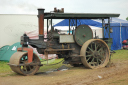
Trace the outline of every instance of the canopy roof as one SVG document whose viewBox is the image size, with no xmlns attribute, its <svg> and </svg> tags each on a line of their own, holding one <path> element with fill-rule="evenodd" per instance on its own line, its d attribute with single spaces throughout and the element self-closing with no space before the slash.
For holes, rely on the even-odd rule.
<svg viewBox="0 0 128 85">
<path fill-rule="evenodd" d="M 103 19 L 101 18 L 106 19 L 110 17 L 119 17 L 120 14 L 103 14 L 89 13 L 45 13 L 44 15 L 44 19 Z"/>
</svg>

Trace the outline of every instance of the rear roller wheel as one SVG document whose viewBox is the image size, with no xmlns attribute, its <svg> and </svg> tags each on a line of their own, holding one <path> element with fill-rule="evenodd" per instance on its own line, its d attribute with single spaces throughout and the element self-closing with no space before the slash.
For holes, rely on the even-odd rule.
<svg viewBox="0 0 128 85">
<path fill-rule="evenodd" d="M 80 54 L 84 56 L 80 58 L 82 59 L 81 60 L 84 66 L 88 68 L 98 68 L 105 67 L 109 61 L 109 58 L 110 54 L 108 45 L 102 40 L 100 39 L 93 39 L 86 41 L 83 45 L 81 49 L 81 50 Z"/>
<path fill-rule="evenodd" d="M 26 65 L 28 60 L 28 56 L 27 52 L 18 52 L 14 53 L 10 59 L 10 62 L 8 63 L 13 64 L 15 65 L 10 65 L 11 69 L 15 72 L 19 74 L 28 75 L 32 75 L 36 73 L 39 69 L 40 66 L 36 65 Z M 33 58 L 32 63 L 34 64 L 38 64 L 36 63 L 40 64 L 40 61 L 37 55 L 33 54 Z M 22 66 L 13 66 L 16 65 L 20 65 L 18 64 L 22 64 Z"/>
</svg>

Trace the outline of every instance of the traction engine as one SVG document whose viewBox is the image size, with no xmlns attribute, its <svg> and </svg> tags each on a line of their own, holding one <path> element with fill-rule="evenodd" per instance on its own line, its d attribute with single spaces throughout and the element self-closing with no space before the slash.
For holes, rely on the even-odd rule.
<svg viewBox="0 0 128 85">
<path fill-rule="evenodd" d="M 85 67 L 93 69 L 94 68 L 101 68 L 106 66 L 109 61 L 110 55 L 110 47 L 112 43 L 112 40 L 109 35 L 109 38 L 104 38 L 104 33 L 103 33 L 103 38 L 101 39 L 93 38 L 94 36 L 91 28 L 87 25 L 81 25 L 77 26 L 77 23 L 78 19 L 101 19 L 102 21 L 102 25 L 103 31 L 104 32 L 105 24 L 104 19 L 108 19 L 108 25 L 107 29 L 110 30 L 110 17 L 117 17 L 120 15 L 118 14 L 100 14 L 76 13 L 64 13 L 64 9 L 58 10 L 55 8 L 53 12 L 48 13 L 44 13 L 44 9 L 38 9 L 38 13 L 39 29 L 39 39 L 29 39 L 29 38 L 25 33 L 21 38 L 21 43 L 22 47 L 17 49 L 17 52 L 13 54 L 10 60 L 9 64 L 12 70 L 17 73 L 25 75 L 32 75 L 36 73 L 39 70 L 40 66 L 43 66 L 40 61 L 40 60 L 36 54 L 34 53 L 32 48 L 28 48 L 28 45 L 30 45 L 35 48 L 37 49 L 38 53 L 43 54 L 44 54 L 46 59 L 48 59 L 48 54 L 57 54 L 59 58 L 64 58 L 65 61 L 63 63 L 67 64 L 71 64 L 73 66 L 80 65 L 78 64 L 83 64 Z M 54 27 L 52 27 L 52 19 L 69 19 L 69 32 L 68 34 L 59 34 L 60 30 L 54 29 Z M 44 19 L 47 19 L 47 38 L 44 38 Z M 71 30 L 70 26 L 71 19 L 74 19 L 75 23 L 75 29 Z M 51 29 L 52 30 L 48 31 L 48 22 L 49 18 L 51 21 Z M 70 31 L 72 31 L 72 33 L 70 33 Z M 107 33 L 110 34 L 110 33 L 111 32 Z"/>
</svg>

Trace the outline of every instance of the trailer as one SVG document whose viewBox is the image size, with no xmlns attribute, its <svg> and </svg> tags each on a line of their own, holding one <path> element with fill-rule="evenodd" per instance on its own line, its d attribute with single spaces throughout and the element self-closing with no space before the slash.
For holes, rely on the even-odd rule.
<svg viewBox="0 0 128 85">
<path fill-rule="evenodd" d="M 17 52 L 13 54 L 11 58 L 9 63 L 10 67 L 14 72 L 24 75 L 32 75 L 36 73 L 39 70 L 40 66 L 43 66 L 40 61 L 38 57 L 33 51 L 31 48 L 28 48 L 28 45 L 30 45 L 35 48 L 37 49 L 38 53 L 43 54 L 44 54 L 46 59 L 48 60 L 48 54 L 57 54 L 59 58 L 64 58 L 64 64 L 70 64 L 73 66 L 80 65 L 78 64 L 82 64 L 87 68 L 92 68 L 90 69 L 99 68 L 105 67 L 108 63 L 110 58 L 110 50 L 112 42 L 112 39 L 110 38 L 110 34 L 112 31 L 112 29 L 110 27 L 110 18 L 113 17 L 119 17 L 119 14 L 105 14 L 85 13 L 64 13 L 64 8 L 60 9 L 62 10 L 54 8 L 54 11 L 50 12 L 44 12 L 45 9 L 40 8 L 39 10 L 38 8 L 38 12 L 39 30 L 39 39 L 29 39 L 29 38 L 25 33 L 22 37 L 21 35 L 21 43 L 22 47 L 17 49 Z M 101 19 L 102 21 L 102 32 L 103 38 L 99 38 L 95 36 L 92 31 L 90 27 L 87 25 L 82 24 L 82 25 L 77 26 L 77 20 L 79 19 Z M 54 29 L 54 27 L 52 27 L 52 20 L 55 19 L 69 19 L 69 33 L 67 34 L 60 34 L 60 32 L 61 30 Z M 47 21 L 47 38 L 44 38 L 44 19 L 48 20 Z M 75 19 L 76 22 L 72 22 L 75 24 L 75 28 L 73 29 L 70 28 L 70 25 L 71 19 Z M 51 22 L 51 29 L 49 32 L 48 25 L 49 19 Z M 107 34 L 108 34 L 109 38 L 105 38 L 104 35 Z M 105 23 L 104 19 L 108 19 L 108 23 Z M 104 30 L 107 30 L 106 33 L 104 33 Z"/>
</svg>

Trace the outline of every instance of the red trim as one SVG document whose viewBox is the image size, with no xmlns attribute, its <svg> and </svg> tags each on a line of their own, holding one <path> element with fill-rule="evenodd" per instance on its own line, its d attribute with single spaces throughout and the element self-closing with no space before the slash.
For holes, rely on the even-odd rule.
<svg viewBox="0 0 128 85">
<path fill-rule="evenodd" d="M 32 48 L 28 48 L 22 47 L 24 48 L 17 48 L 17 51 L 27 51 L 28 53 L 28 63 L 31 63 L 33 58 L 33 49 Z"/>
</svg>

